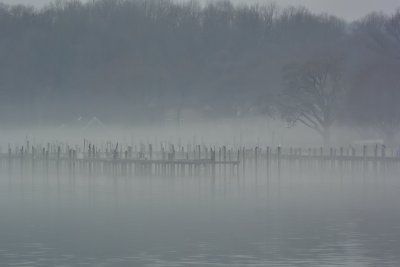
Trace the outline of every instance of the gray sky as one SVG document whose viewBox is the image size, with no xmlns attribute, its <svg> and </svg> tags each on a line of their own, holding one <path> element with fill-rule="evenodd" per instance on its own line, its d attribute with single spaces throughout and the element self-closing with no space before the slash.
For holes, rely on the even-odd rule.
<svg viewBox="0 0 400 267">
<path fill-rule="evenodd" d="M 396 9 L 400 7 L 400 0 L 276 0 L 275 2 L 282 6 L 291 5 L 304 5 L 314 12 L 321 13 L 321 12 L 333 14 L 348 20 L 353 20 L 363 16 L 373 11 L 382 11 L 385 13 L 393 13 Z M 49 2 L 49 0 L 0 0 L 0 1 L 11 4 L 20 3 L 35 5 L 42 5 Z M 242 2 L 247 3 L 252 3 L 256 2 L 265 3 L 270 3 L 270 0 L 232 0 L 233 2 L 238 3 Z"/>
</svg>

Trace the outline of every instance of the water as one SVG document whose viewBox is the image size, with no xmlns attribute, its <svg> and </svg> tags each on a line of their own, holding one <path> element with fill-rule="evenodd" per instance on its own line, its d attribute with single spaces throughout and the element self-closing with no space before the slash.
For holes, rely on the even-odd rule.
<svg viewBox="0 0 400 267">
<path fill-rule="evenodd" d="M 116 177 L 46 172 L 38 170 L 34 173 L 24 170 L 3 170 L 0 180 L 0 266 L 381 266 L 400 266 L 400 185 L 397 168 L 381 169 L 356 167 L 341 169 L 337 167 L 316 168 L 308 165 L 292 164 L 294 166 L 282 166 L 282 170 L 266 171 L 266 166 L 259 166 L 256 173 L 251 166 L 247 167 L 245 177 L 239 170 L 239 175 L 220 174 L 214 177 Z"/>
</svg>

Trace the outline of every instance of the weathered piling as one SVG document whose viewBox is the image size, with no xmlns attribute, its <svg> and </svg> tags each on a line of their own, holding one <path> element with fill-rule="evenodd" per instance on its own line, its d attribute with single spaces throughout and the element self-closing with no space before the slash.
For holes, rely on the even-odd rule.
<svg viewBox="0 0 400 267">
<path fill-rule="evenodd" d="M 226 177 L 236 175 L 247 176 L 246 165 L 250 166 L 249 170 L 256 174 L 260 168 L 266 168 L 268 174 L 272 170 L 284 171 L 286 166 L 323 168 L 328 167 L 332 170 L 337 167 L 343 168 L 347 166 L 353 168 L 361 168 L 367 171 L 372 165 L 375 170 L 400 163 L 400 155 L 394 152 L 385 146 L 368 146 L 357 147 L 353 146 L 336 148 L 310 147 L 304 148 L 279 146 L 275 148 L 267 146 L 265 150 L 258 146 L 247 148 L 243 146 L 239 147 L 194 145 L 188 145 L 186 151 L 183 145 L 176 146 L 170 143 L 160 145 L 160 150 L 154 150 L 154 144 L 141 144 L 137 146 L 108 142 L 104 144 L 95 144 L 85 140 L 83 146 L 56 143 L 36 144 L 30 142 L 23 145 L 8 146 L 6 153 L 0 153 L 1 166 L 6 166 L 10 169 L 15 168 L 28 168 L 36 172 L 42 169 L 46 171 L 53 169 L 59 172 L 66 168 L 71 174 L 80 171 L 84 171 L 90 174 L 136 175 L 145 176 L 155 175 L 162 176 L 217 176 L 217 173 Z"/>
</svg>

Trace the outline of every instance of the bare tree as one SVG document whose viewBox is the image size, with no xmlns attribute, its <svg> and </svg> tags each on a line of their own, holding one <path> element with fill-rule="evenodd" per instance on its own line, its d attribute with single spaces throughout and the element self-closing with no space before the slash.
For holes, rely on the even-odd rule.
<svg viewBox="0 0 400 267">
<path fill-rule="evenodd" d="M 316 131 L 323 139 L 324 145 L 330 144 L 330 129 L 335 120 L 338 102 L 339 98 L 343 93 L 342 74 L 338 60 L 332 59 L 323 59 L 321 60 L 309 61 L 302 64 L 293 64 L 287 65 L 284 69 L 284 88 L 281 93 L 279 104 L 280 113 L 290 126 L 294 126 L 296 123 L 300 123 Z"/>
</svg>

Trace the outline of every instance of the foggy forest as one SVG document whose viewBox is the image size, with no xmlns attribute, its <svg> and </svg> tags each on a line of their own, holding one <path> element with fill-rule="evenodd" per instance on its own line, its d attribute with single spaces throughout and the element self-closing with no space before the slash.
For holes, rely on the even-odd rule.
<svg viewBox="0 0 400 267">
<path fill-rule="evenodd" d="M 78 117 L 96 117 L 106 124 L 137 125 L 162 122 L 169 113 L 178 125 L 183 114 L 188 108 L 207 120 L 261 116 L 285 121 L 289 127 L 301 125 L 311 128 L 328 143 L 332 125 L 354 126 L 361 132 L 366 128 L 375 130 L 385 142 L 393 144 L 400 129 L 400 65 L 400 10 L 389 15 L 373 13 L 353 22 L 348 22 L 327 14 L 314 14 L 304 7 L 285 7 L 278 4 L 233 4 L 227 0 L 204 3 L 193 1 L 178 3 L 166 0 L 117 0 L 98 0 L 85 2 L 75 1 L 54 1 L 41 8 L 22 5 L 0 5 L 0 122 L 3 126 L 32 125 L 45 126 L 66 123 Z"/>
</svg>

